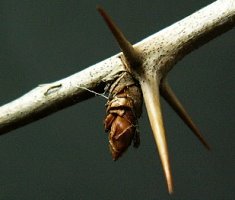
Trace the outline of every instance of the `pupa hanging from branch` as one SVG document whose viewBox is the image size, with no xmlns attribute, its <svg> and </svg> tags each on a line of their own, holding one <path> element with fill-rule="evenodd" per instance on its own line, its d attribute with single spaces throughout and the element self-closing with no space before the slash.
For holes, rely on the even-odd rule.
<svg viewBox="0 0 235 200">
<path fill-rule="evenodd" d="M 176 112 L 199 139 L 206 148 L 210 150 L 209 146 L 203 138 L 199 130 L 193 122 L 184 108 L 171 89 L 165 78 L 164 72 L 159 69 L 154 62 L 150 62 L 154 65 L 152 68 L 146 67 L 145 69 L 145 63 L 147 58 L 142 57 L 141 52 L 132 46 L 131 44 L 102 8 L 98 7 L 98 11 L 104 19 L 114 36 L 123 52 L 124 58 L 122 60 L 126 68 L 135 79 L 137 79 L 141 87 L 147 112 L 155 140 L 158 148 L 159 154 L 162 164 L 167 183 L 169 193 L 173 193 L 173 182 L 171 172 L 166 139 L 165 133 L 165 129 L 163 124 L 163 120 L 160 103 L 160 93 L 169 104 Z M 130 144 L 129 137 L 125 143 Z M 108 116 L 106 119 L 110 117 Z"/>
<path fill-rule="evenodd" d="M 109 145 L 113 160 L 117 160 L 127 149 L 133 141 L 133 146 L 137 148 L 140 142 L 138 128 L 138 124 L 137 119 L 140 117 L 142 108 L 142 94 L 139 86 L 134 80 L 129 73 L 123 72 L 115 82 L 110 86 L 109 90 L 110 98 L 106 104 L 107 108 L 106 110 L 107 114 L 104 122 L 106 131 L 109 132 Z"/>
</svg>

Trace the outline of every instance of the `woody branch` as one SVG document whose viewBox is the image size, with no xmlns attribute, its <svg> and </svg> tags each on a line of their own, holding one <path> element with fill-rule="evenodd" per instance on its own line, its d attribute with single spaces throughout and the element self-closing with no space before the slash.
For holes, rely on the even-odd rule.
<svg viewBox="0 0 235 200">
<path fill-rule="evenodd" d="M 52 83 L 44 84 L 40 85 L 21 97 L 7 104 L 0 107 L 0 135 L 49 115 L 64 108 L 94 96 L 87 89 L 93 90 L 98 92 L 103 90 L 105 83 L 114 79 L 120 72 L 126 70 L 120 58 L 120 53 L 87 68 L 84 70 L 68 77 Z M 187 54 L 212 39 L 226 31 L 233 28 L 235 24 L 235 4 L 234 0 L 218 0 L 213 3 L 176 23 L 146 38 L 133 46 L 141 51 L 143 56 L 148 57 L 148 62 L 156 63 L 155 67 L 161 68 L 162 75 L 166 74 L 174 65 Z"/>
</svg>

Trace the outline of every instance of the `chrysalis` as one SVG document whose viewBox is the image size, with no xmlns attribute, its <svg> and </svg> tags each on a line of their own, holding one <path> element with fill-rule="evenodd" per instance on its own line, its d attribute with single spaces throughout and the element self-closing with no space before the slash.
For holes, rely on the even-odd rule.
<svg viewBox="0 0 235 200">
<path fill-rule="evenodd" d="M 115 82 L 110 86 L 109 90 L 110 98 L 106 105 L 106 112 L 107 114 L 104 123 L 106 132 L 109 132 L 109 146 L 112 156 L 113 160 L 117 160 L 127 149 L 133 141 L 133 146 L 137 148 L 139 146 L 140 142 L 139 134 L 137 125 L 139 124 L 137 120 L 140 116 L 142 111 L 142 93 L 140 88 L 138 84 L 134 80 L 129 73 L 123 72 Z"/>
</svg>

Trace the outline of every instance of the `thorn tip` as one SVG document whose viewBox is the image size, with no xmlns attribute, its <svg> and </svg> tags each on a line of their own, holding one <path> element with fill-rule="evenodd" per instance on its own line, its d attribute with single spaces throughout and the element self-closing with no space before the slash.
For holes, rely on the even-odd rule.
<svg viewBox="0 0 235 200">
<path fill-rule="evenodd" d="M 173 109 L 184 122 L 192 131 L 199 140 L 204 146 L 207 150 L 210 150 L 210 146 L 209 145 L 203 137 L 200 131 L 191 118 L 179 100 L 174 93 L 166 79 L 164 79 L 161 84 L 160 87 L 161 94 L 163 97 Z"/>
<path fill-rule="evenodd" d="M 129 41 L 126 38 L 122 32 L 118 27 L 113 21 L 111 18 L 105 11 L 101 6 L 97 6 L 97 9 L 100 14 L 103 18 L 109 28 L 119 45 L 122 50 L 125 57 L 128 63 L 132 66 L 140 65 L 142 61 L 141 60 L 139 54 Z"/>
</svg>

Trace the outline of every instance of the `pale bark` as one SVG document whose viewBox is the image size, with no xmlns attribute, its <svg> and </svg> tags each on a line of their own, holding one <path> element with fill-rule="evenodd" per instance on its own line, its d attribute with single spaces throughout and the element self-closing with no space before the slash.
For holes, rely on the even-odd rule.
<svg viewBox="0 0 235 200">
<path fill-rule="evenodd" d="M 95 95 L 84 88 L 96 91 L 102 91 L 106 83 L 114 79 L 116 75 L 126 69 L 120 57 L 121 53 L 112 57 L 98 63 L 84 70 L 73 75 L 55 82 L 41 85 L 19 98 L 1 107 L 0 108 L 0 134 L 5 133 L 51 114 L 57 111 L 91 97 Z M 235 26 L 235 0 L 218 0 L 204 8 L 178 22 L 139 42 L 134 46 L 139 50 L 144 61 L 144 66 L 149 69 L 146 75 L 151 76 L 151 72 L 158 68 L 161 73 L 159 76 L 165 76 L 170 69 L 181 59 L 187 54 L 212 39 Z M 138 80 L 138 75 L 135 76 Z"/>
</svg>

